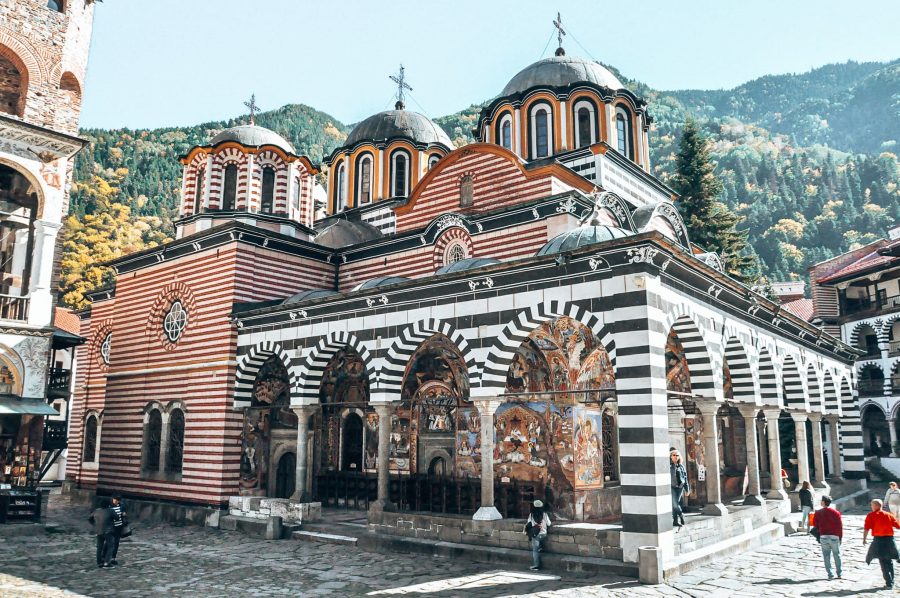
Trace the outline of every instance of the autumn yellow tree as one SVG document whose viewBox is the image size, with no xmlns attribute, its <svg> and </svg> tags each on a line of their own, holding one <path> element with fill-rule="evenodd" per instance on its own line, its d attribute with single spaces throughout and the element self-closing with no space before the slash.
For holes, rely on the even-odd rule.
<svg viewBox="0 0 900 598">
<path fill-rule="evenodd" d="M 143 216 L 134 218 L 130 208 L 120 196 L 120 183 L 128 174 L 127 169 L 122 168 L 93 175 L 89 182 L 75 182 L 73 189 L 94 206 L 92 212 L 82 217 L 70 216 L 65 219 L 62 235 L 63 243 L 61 261 L 60 287 L 63 303 L 78 310 L 90 304 L 86 297 L 87 293 L 112 283 L 112 270 L 106 264 L 110 261 L 133 252 L 156 246 L 169 240 L 162 230 L 161 219 L 157 217 Z"/>
</svg>

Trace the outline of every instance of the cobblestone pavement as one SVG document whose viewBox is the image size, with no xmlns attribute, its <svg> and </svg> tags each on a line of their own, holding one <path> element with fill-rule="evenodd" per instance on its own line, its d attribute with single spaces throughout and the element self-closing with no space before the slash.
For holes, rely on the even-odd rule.
<svg viewBox="0 0 900 598">
<path fill-rule="evenodd" d="M 96 569 L 94 559 L 94 541 L 84 520 L 87 511 L 54 501 L 49 522 L 59 524 L 53 534 L 0 527 L 0 596 L 192 596 L 378 596 L 411 595 L 452 596 L 729 596 L 847 596 L 880 593 L 887 596 L 893 592 L 882 589 L 877 564 L 864 565 L 860 531 L 863 511 L 857 510 L 847 516 L 843 580 L 826 581 L 817 544 L 810 536 L 796 535 L 754 551 L 694 570 L 676 579 L 671 585 L 641 586 L 635 580 L 608 576 L 595 579 L 529 572 L 526 564 L 508 569 L 464 561 L 450 561 L 403 554 L 377 554 L 343 546 L 305 542 L 257 540 L 230 532 L 186 526 L 155 525 L 136 529 L 135 537 L 122 543 L 119 568 Z"/>
</svg>

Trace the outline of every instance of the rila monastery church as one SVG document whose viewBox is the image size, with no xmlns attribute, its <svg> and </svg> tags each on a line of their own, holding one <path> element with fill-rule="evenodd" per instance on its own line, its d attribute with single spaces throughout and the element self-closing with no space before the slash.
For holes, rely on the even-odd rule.
<svg viewBox="0 0 900 598">
<path fill-rule="evenodd" d="M 244 519 L 281 517 L 285 525 L 331 507 L 367 508 L 369 529 L 383 535 L 518 546 L 501 532 L 519 530 L 532 499 L 544 500 L 558 521 L 596 524 L 590 534 L 573 527 L 573 551 L 637 564 L 640 547 L 657 546 L 663 564 L 672 562 L 738 528 L 760 541 L 796 499 L 798 480 L 843 497 L 866 487 L 854 364 L 859 351 L 726 275 L 718 256 L 692 244 L 670 188 L 650 174 L 650 107 L 597 62 L 571 56 L 560 46 L 554 56 L 523 67 L 478 116 L 475 143 L 458 148 L 430 118 L 405 108 L 402 70 L 396 107 L 357 123 L 344 144 L 316 165 L 278 134 L 251 122 L 221 132 L 181 157 L 183 180 L 176 241 L 115 260 L 115 285 L 92 293 L 90 308 L 77 314 L 84 343 L 77 350 L 65 477 L 69 491 L 102 495 L 121 494 L 134 504 L 167 505 L 222 527 Z M 52 247 L 66 199 L 63 189 L 79 146 L 72 107 L 37 125 L 28 94 L 15 100 L 25 111 L 0 118 L 0 135 L 27 136 L 46 156 L 0 153 L 0 175 L 13 178 L 14 199 L 34 223 L 28 243 Z M 43 95 L 77 105 L 83 64 L 77 38 L 63 43 L 75 66 L 46 68 L 13 58 L 1 36 L 0 55 L 27 70 L 29 90 L 58 85 Z M 697 534 L 674 534 L 668 457 L 671 446 L 685 454 L 691 489 L 687 505 L 706 522 Z M 49 301 L 50 260 L 31 265 L 31 308 Z M 2 356 L 18 395 L 34 396 L 14 357 Z M 20 327 L 40 331 L 45 345 L 53 338 L 49 320 L 30 319 Z M 89 35 L 90 2 L 67 18 L 86 18 L 80 35 Z M 2 310 L 19 305 L 3 294 Z"/>
</svg>

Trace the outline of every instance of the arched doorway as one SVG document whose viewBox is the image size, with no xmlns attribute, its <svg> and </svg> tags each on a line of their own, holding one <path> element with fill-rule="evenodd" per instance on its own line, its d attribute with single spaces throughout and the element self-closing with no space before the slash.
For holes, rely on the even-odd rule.
<svg viewBox="0 0 900 598">
<path fill-rule="evenodd" d="M 884 413 L 880 407 L 873 404 L 869 404 L 862 410 L 862 424 L 863 430 L 864 452 L 866 456 L 889 456 L 892 450 L 890 443 L 890 429 Z"/>
<path fill-rule="evenodd" d="M 437 456 L 432 459 L 428 467 L 428 474 L 431 476 L 436 476 L 441 477 L 447 474 L 449 471 L 446 459 L 440 456 Z"/>
<path fill-rule="evenodd" d="M 244 409 L 243 433 L 241 437 L 240 486 L 243 493 L 273 496 L 276 492 L 277 476 L 270 475 L 277 465 L 269 460 L 286 448 L 295 451 L 298 421 L 290 406 L 289 392 L 290 380 L 286 367 L 279 356 L 273 355 L 265 361 L 258 371 L 254 384 L 250 406 Z"/>
<path fill-rule="evenodd" d="M 350 412 L 344 417 L 343 424 L 343 433 L 341 443 L 342 456 L 341 457 L 341 471 L 359 472 L 363 470 L 363 450 L 364 428 L 362 419 L 358 413 L 354 412 Z"/>
<path fill-rule="evenodd" d="M 706 503 L 706 490 L 705 477 L 706 465 L 705 448 L 703 444 L 703 419 L 692 398 L 691 373 L 682 340 L 673 326 L 668 332 L 665 353 L 670 445 L 678 449 L 682 453 L 689 480 L 690 493 L 685 496 L 686 505 L 693 507 L 703 507 Z"/>
<path fill-rule="evenodd" d="M 285 452 L 278 461 L 276 472 L 276 479 L 274 496 L 277 498 L 290 498 L 293 494 L 295 490 L 296 474 L 296 455 L 292 452 Z"/>
<path fill-rule="evenodd" d="M 15 298 L 29 294 L 35 238 L 35 221 L 38 209 L 38 192 L 26 177 L 7 165 L 0 164 L 0 294 L 10 296 L 0 303 L 0 317 L 7 319 L 22 320 L 27 317 L 26 302 Z"/>
</svg>

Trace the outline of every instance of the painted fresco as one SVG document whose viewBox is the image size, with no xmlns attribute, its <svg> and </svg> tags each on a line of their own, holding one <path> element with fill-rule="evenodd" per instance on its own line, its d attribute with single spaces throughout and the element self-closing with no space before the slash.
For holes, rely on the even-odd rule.
<svg viewBox="0 0 900 598">
<path fill-rule="evenodd" d="M 727 361 L 723 361 L 723 387 L 724 397 L 728 400 L 734 400 L 733 385 L 729 367 Z"/>
<path fill-rule="evenodd" d="M 284 365 L 278 357 L 271 357 L 261 366 L 254 383 L 251 406 L 244 411 L 244 419 L 241 438 L 240 485 L 245 492 L 263 491 L 267 488 L 269 471 L 269 457 L 271 449 L 271 434 L 274 429 L 296 429 L 298 423 L 296 414 L 290 409 L 288 373 Z"/>
<path fill-rule="evenodd" d="M 358 409 L 364 413 L 363 430 L 364 461 L 367 466 L 377 453 L 377 431 L 370 429 L 377 417 L 373 421 L 374 411 L 369 405 L 369 381 L 365 365 L 360 356 L 352 349 L 348 347 L 337 352 L 332 358 L 324 371 L 319 391 L 319 399 L 322 406 L 320 427 L 316 432 L 316 439 L 320 456 L 319 463 L 322 470 L 330 471 L 337 470 L 341 463 L 341 436 L 344 411 L 349 408 Z"/>
<path fill-rule="evenodd" d="M 480 476 L 480 439 L 478 435 L 477 413 L 468 400 L 469 380 L 466 363 L 453 342 L 442 334 L 436 334 L 421 344 L 411 359 L 407 368 L 401 393 L 401 404 L 396 413 L 406 424 L 392 427 L 392 439 L 396 436 L 400 450 L 397 463 L 405 466 L 404 471 L 418 472 L 420 457 L 424 459 L 438 451 L 453 458 L 450 471 L 457 476 Z"/>
<path fill-rule="evenodd" d="M 609 354 L 591 331 L 574 319 L 563 317 L 541 325 L 521 344 L 512 361 L 507 377 L 507 394 L 518 394 L 517 400 L 500 406 L 495 417 L 495 475 L 504 478 L 543 483 L 556 513 L 571 518 L 582 509 L 583 516 L 588 517 L 608 509 L 599 495 L 587 496 L 584 491 L 595 491 L 603 488 L 606 481 L 615 479 L 617 467 L 605 463 L 618 463 L 613 451 L 618 447 L 612 436 L 615 431 L 614 419 L 608 414 L 609 435 L 603 436 L 603 412 L 599 406 L 603 400 L 615 397 L 615 377 Z"/>
<path fill-rule="evenodd" d="M 575 485 L 576 489 L 589 489 L 602 487 L 604 482 L 603 446 L 602 441 L 603 414 L 599 409 L 580 407 L 574 408 L 573 413 L 575 422 L 574 441 Z"/>
<path fill-rule="evenodd" d="M 471 408 L 457 410 L 455 456 L 457 476 L 481 477 L 481 433 L 480 418 L 476 409 Z"/>
<path fill-rule="evenodd" d="M 667 340 L 665 356 L 666 363 L 667 391 L 682 393 L 687 395 L 691 395 L 690 374 L 683 347 L 679 338 L 673 329 L 669 333 Z"/>
</svg>

